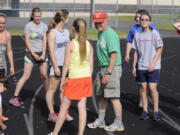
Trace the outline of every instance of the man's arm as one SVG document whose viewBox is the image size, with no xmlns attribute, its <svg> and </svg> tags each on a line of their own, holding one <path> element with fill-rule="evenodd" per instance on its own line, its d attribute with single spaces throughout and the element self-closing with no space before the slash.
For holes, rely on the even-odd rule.
<svg viewBox="0 0 180 135">
<path fill-rule="evenodd" d="M 112 52 L 111 54 L 110 52 L 110 57 L 109 64 L 107 70 L 109 73 L 112 73 L 112 71 L 114 67 L 117 57 L 117 53 L 116 52 Z M 105 74 L 102 80 L 102 84 L 104 84 L 104 85 L 108 83 L 110 78 L 110 74 Z"/>
</svg>

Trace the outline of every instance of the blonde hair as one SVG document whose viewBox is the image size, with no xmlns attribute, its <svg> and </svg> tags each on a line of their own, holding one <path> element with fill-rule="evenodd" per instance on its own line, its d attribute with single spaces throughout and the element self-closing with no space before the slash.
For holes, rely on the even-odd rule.
<svg viewBox="0 0 180 135">
<path fill-rule="evenodd" d="M 57 11 L 54 17 L 52 18 L 48 27 L 48 33 L 51 29 L 55 28 L 55 27 L 59 22 L 64 21 L 66 20 L 69 14 L 69 12 L 68 11 L 63 9 L 64 10 L 61 10 Z"/>
<path fill-rule="evenodd" d="M 86 30 L 86 23 L 83 19 L 79 18 L 77 19 L 73 22 L 73 26 L 75 30 L 78 34 L 78 38 L 79 46 L 80 59 L 81 63 L 86 59 L 86 52 L 87 54 L 86 49 L 86 41 L 87 37 Z"/>
<path fill-rule="evenodd" d="M 34 14 L 38 12 L 41 13 L 41 12 L 40 8 L 36 7 L 32 9 L 32 11 L 29 21 L 34 21 Z"/>
</svg>

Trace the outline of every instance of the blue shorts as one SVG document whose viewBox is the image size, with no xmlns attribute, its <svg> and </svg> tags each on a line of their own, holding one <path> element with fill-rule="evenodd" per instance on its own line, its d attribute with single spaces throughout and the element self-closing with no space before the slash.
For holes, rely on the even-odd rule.
<svg viewBox="0 0 180 135">
<path fill-rule="evenodd" d="M 138 82 L 141 83 L 158 83 L 160 76 L 160 69 L 156 69 L 154 71 L 150 72 L 149 72 L 146 70 L 137 70 L 137 74 Z"/>
</svg>

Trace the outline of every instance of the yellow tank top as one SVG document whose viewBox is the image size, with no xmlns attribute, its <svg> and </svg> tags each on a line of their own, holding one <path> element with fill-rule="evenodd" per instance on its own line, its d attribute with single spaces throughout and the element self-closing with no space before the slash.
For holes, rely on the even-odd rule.
<svg viewBox="0 0 180 135">
<path fill-rule="evenodd" d="M 81 64 L 80 61 L 79 46 L 79 44 L 77 38 L 75 38 L 74 40 L 73 38 L 74 49 L 72 53 L 70 54 L 70 58 L 69 73 L 69 78 L 74 78 L 89 77 L 91 76 L 91 70 L 89 62 L 90 49 L 90 45 L 89 41 L 86 41 L 86 50 L 87 48 L 86 58 Z"/>
</svg>

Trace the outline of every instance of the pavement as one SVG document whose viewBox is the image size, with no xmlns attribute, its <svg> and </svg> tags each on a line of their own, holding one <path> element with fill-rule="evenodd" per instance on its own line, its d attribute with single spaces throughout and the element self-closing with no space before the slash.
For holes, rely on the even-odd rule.
<svg viewBox="0 0 180 135">
<path fill-rule="evenodd" d="M 158 122 L 156 122 L 151 119 L 144 121 L 140 120 L 138 117 L 141 111 L 138 106 L 139 94 L 139 90 L 137 85 L 133 78 L 131 71 L 131 64 L 124 63 L 125 49 L 125 40 L 121 40 L 122 64 L 123 72 L 122 77 L 120 82 L 121 88 L 121 100 L 123 107 L 123 120 L 125 127 L 125 132 L 106 132 L 102 129 L 90 129 L 86 127 L 84 135 L 180 135 L 180 90 L 179 92 L 180 84 L 179 82 L 180 78 L 180 71 L 179 73 L 180 66 L 179 62 L 180 60 L 180 56 L 179 52 L 180 48 L 179 44 L 180 42 L 180 38 L 172 37 L 170 38 L 164 38 L 164 46 L 162 58 L 162 67 L 160 80 L 158 88 L 160 99 L 159 107 L 160 107 L 161 120 Z M 35 64 L 32 74 L 30 78 L 24 86 L 20 95 L 23 101 L 21 107 L 14 107 L 8 104 L 8 101 L 13 94 L 17 82 L 23 74 L 23 59 L 25 52 L 25 45 L 23 37 L 17 36 L 13 36 L 12 41 L 14 55 L 15 67 L 15 75 L 12 77 L 10 77 L 11 83 L 10 89 L 2 95 L 3 99 L 3 112 L 5 116 L 8 116 L 9 120 L 5 122 L 8 128 L 5 132 L 5 135 L 47 135 L 54 127 L 54 123 L 47 121 L 48 115 L 48 110 L 45 101 L 45 96 L 44 89 L 41 82 L 38 66 Z M 70 108 L 70 114 L 74 117 L 74 121 L 65 123 L 60 134 L 63 135 L 76 135 L 78 130 L 78 119 L 77 102 L 73 101 Z M 97 112 L 96 109 L 97 105 L 97 101 L 96 97 L 87 99 L 87 123 L 94 121 L 97 116 Z M 105 120 L 107 125 L 112 123 L 114 118 L 114 114 L 112 109 L 112 105 L 109 103 L 107 111 Z M 55 104 L 54 106 L 57 113 L 59 110 L 59 106 L 60 102 L 59 97 L 59 90 L 56 91 L 55 98 Z M 96 54 L 94 54 L 95 65 L 94 69 L 93 80 L 94 82 L 97 70 L 97 63 Z M 150 113 L 152 111 L 152 105 L 150 101 L 149 106 Z M 91 41 L 95 49 L 96 41 Z M 132 57 L 130 62 L 132 64 Z"/>
</svg>

